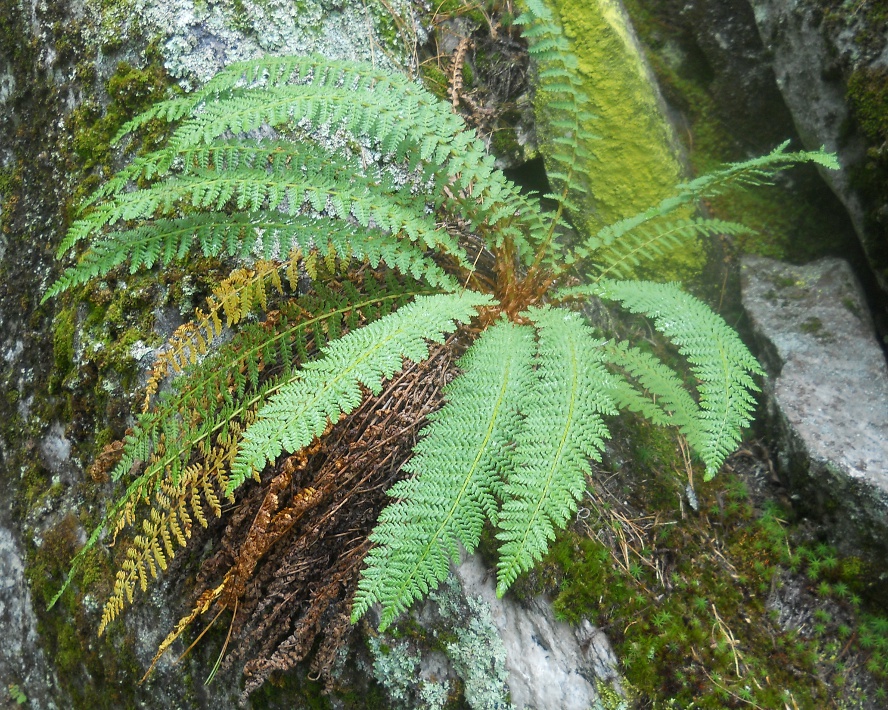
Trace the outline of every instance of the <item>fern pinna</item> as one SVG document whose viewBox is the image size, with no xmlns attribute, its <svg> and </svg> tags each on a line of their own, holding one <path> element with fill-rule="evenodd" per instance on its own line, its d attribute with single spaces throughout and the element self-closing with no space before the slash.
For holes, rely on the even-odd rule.
<svg viewBox="0 0 888 710">
<path fill-rule="evenodd" d="M 130 271 L 167 265 L 192 252 L 231 259 L 235 268 L 193 322 L 176 332 L 152 371 L 144 410 L 127 438 L 111 475 L 129 482 L 73 564 L 71 575 L 105 531 L 135 531 L 101 622 L 103 629 L 189 539 L 194 520 L 205 526 L 207 510 L 221 515 L 221 503 L 277 459 L 312 445 L 406 365 L 427 359 L 430 345 L 458 329 L 470 345 L 458 363 L 460 374 L 444 390 L 446 403 L 428 422 L 378 521 L 352 603 L 352 621 L 379 603 L 382 629 L 444 578 L 461 545 L 474 551 L 488 521 L 501 544 L 497 575 L 500 594 L 544 555 L 557 530 L 570 519 L 608 436 L 606 418 L 623 407 L 681 432 L 713 477 L 752 416 L 757 363 L 722 318 L 674 284 L 627 280 L 637 265 L 702 234 L 740 233 L 742 224 L 674 216 L 676 210 L 735 185 L 766 183 L 775 173 L 803 160 L 833 168 L 834 158 L 821 152 L 787 153 L 786 147 L 677 186 L 673 196 L 632 217 L 588 235 L 574 229 L 572 194 L 585 191 L 583 173 L 595 169 L 585 145 L 590 115 L 567 44 L 549 11 L 537 0 L 529 0 L 521 24 L 552 110 L 547 130 L 555 136 L 548 166 L 556 209 L 549 213 L 496 170 L 483 145 L 449 106 L 409 79 L 364 64 L 313 57 L 271 57 L 231 66 L 194 94 L 162 102 L 124 126 L 118 139 L 154 119 L 171 124 L 165 147 L 135 159 L 89 199 L 59 251 L 81 250 L 78 260 L 47 290 L 48 298 L 128 263 Z M 648 352 L 597 333 L 572 306 L 585 299 L 602 299 L 647 317 L 687 360 L 697 389 L 690 392 L 679 374 Z M 478 277 L 466 252 L 469 243 L 487 253 L 494 273 Z M 255 311 L 266 312 L 263 321 L 247 319 Z M 218 587 L 211 598 L 232 600 Z"/>
</svg>

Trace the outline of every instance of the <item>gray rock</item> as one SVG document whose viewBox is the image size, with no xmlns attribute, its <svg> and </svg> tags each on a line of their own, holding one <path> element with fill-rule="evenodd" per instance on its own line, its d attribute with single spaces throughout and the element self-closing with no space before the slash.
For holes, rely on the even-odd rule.
<svg viewBox="0 0 888 710">
<path fill-rule="evenodd" d="M 412 613 L 408 628 L 416 624 L 423 630 L 421 634 L 386 634 L 369 637 L 373 676 L 386 689 L 392 708 L 440 709 L 456 683 L 461 684 L 467 705 L 475 710 L 602 710 L 627 706 L 617 667 L 618 662 L 604 633 L 585 620 L 576 627 L 556 620 L 550 600 L 540 597 L 521 603 L 510 596 L 498 598 L 495 591 L 495 574 L 484 565 L 479 556 L 466 556 L 451 576 Z"/>
<path fill-rule="evenodd" d="M 16 690 L 27 698 L 28 707 L 35 709 L 56 710 L 60 705 L 60 695 L 57 690 L 58 682 L 39 645 L 38 620 L 33 610 L 30 592 L 24 574 L 24 562 L 22 552 L 13 533 L 0 520 L 0 626 L 4 638 L 0 646 L 0 707 L 7 707 L 3 702 L 8 692 L 11 697 Z M 0 517 L 6 516 L 0 510 Z"/>
<path fill-rule="evenodd" d="M 687 0 L 678 4 L 677 19 L 694 40 L 705 60 L 706 67 L 697 71 L 710 71 L 712 76 L 708 86 L 717 107 L 719 118 L 736 135 L 741 136 L 750 151 L 764 152 L 787 139 L 793 132 L 792 120 L 777 87 L 767 51 L 760 38 L 749 0 Z M 682 55 L 675 67 L 679 72 L 686 71 L 691 63 L 689 56 Z"/>
<path fill-rule="evenodd" d="M 605 635 L 587 621 L 576 627 L 556 620 L 550 601 L 541 597 L 533 598 L 525 607 L 509 597 L 497 598 L 495 591 L 495 576 L 485 567 L 476 555 L 466 559 L 456 570 L 466 595 L 477 596 L 488 606 L 505 648 L 505 662 L 512 701 L 515 707 L 537 710 L 584 710 L 603 707 L 598 690 L 598 683 L 609 685 L 618 694 L 622 695 L 616 658 Z"/>
<path fill-rule="evenodd" d="M 742 265 L 743 303 L 763 353 L 762 358 L 770 376 L 765 383 L 769 420 L 777 441 L 779 469 L 801 509 L 826 521 L 832 540 L 847 552 L 858 546 L 883 560 L 888 549 L 888 372 L 883 353 L 878 346 L 859 286 L 846 262 L 832 257 L 804 266 L 795 266 L 759 257 L 744 257 Z"/>
<path fill-rule="evenodd" d="M 825 24 L 823 10 L 813 3 L 802 0 L 747 0 L 753 9 L 761 38 L 770 55 L 778 86 L 806 148 L 814 149 L 824 145 L 827 150 L 836 152 L 843 169 L 839 171 L 823 171 L 823 177 L 847 209 L 860 240 L 883 290 L 888 292 L 884 259 L 884 238 L 877 233 L 871 217 L 886 208 L 888 197 L 881 197 L 881 206 L 868 204 L 852 181 L 852 173 L 865 163 L 866 141 L 854 128 L 847 99 L 847 77 L 861 67 L 888 69 L 888 49 L 875 57 L 863 52 L 856 38 L 867 13 L 848 14 L 843 23 Z"/>
</svg>

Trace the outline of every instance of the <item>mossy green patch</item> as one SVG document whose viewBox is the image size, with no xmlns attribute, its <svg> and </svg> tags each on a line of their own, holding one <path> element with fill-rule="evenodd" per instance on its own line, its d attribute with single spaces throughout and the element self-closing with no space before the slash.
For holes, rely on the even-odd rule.
<svg viewBox="0 0 888 710">
<path fill-rule="evenodd" d="M 866 245 L 871 260 L 883 267 L 883 275 L 888 273 L 888 225 L 883 215 L 888 191 L 888 68 L 861 67 L 851 74 L 848 81 L 848 97 L 854 116 L 868 141 L 865 157 L 855 168 L 851 175 L 852 182 L 870 204 L 867 222 L 869 232 Z"/>
<path fill-rule="evenodd" d="M 848 96 L 860 127 L 871 140 L 880 143 L 888 141 L 888 69 L 863 67 L 852 73 L 848 81 Z"/>
<path fill-rule="evenodd" d="M 79 545 L 80 523 L 75 516 L 69 515 L 44 534 L 41 545 L 32 547 L 28 554 L 26 572 L 34 597 L 40 631 L 46 645 L 44 649 L 59 675 L 67 680 L 66 689 L 72 700 L 72 707 L 94 708 L 98 710 L 136 706 L 137 685 L 124 679 L 138 678 L 138 665 L 130 652 L 118 647 L 109 639 L 95 639 L 94 634 L 94 621 L 82 595 L 73 589 L 61 598 L 60 607 L 64 613 L 45 611 L 46 605 L 55 593 L 64 577 L 69 559 Z M 101 560 L 88 562 L 86 572 L 90 583 L 100 590 L 113 582 L 110 568 Z M 84 668 L 93 680 L 87 683 L 82 682 Z"/>
<path fill-rule="evenodd" d="M 425 62 L 420 67 L 420 73 L 425 87 L 433 94 L 440 99 L 444 100 L 448 100 L 448 94 L 449 80 L 445 73 L 433 62 Z"/>
<path fill-rule="evenodd" d="M 808 261 L 846 248 L 838 240 L 843 234 L 848 241 L 855 239 L 846 216 L 841 211 L 841 206 L 811 166 L 801 166 L 793 170 L 791 179 L 766 188 L 730 191 L 706 202 L 706 208 L 712 217 L 745 223 L 753 232 L 733 238 L 738 252 L 799 261 Z M 625 6 L 646 49 L 646 55 L 668 101 L 680 112 L 687 128 L 678 135 L 684 144 L 693 170 L 697 174 L 709 172 L 726 163 L 748 158 L 748 137 L 736 136 L 723 119 L 718 106 L 711 92 L 712 70 L 699 55 L 699 47 L 688 45 L 688 30 L 670 14 L 672 5 L 644 0 L 625 0 Z"/>
<path fill-rule="evenodd" d="M 594 162 L 584 168 L 591 198 L 581 202 L 581 209 L 575 218 L 584 233 L 593 234 L 601 227 L 642 211 L 672 193 L 682 178 L 682 166 L 675 150 L 676 143 L 661 110 L 646 68 L 619 4 L 610 0 L 554 0 L 553 4 L 560 14 L 564 30 L 577 57 L 584 90 L 591 98 L 592 108 L 597 117 L 588 128 L 601 138 L 585 147 L 592 153 Z M 662 260 L 655 269 L 660 278 L 687 278 L 696 274 L 706 260 L 700 244 L 691 243 Z M 545 130 L 546 106 L 541 104 L 535 108 L 543 129 L 541 144 L 544 155 L 551 150 Z"/>
<path fill-rule="evenodd" d="M 54 371 L 51 379 L 57 383 L 61 382 L 74 365 L 74 340 L 77 321 L 76 309 L 69 306 L 56 314 L 53 323 L 53 333 Z"/>
<path fill-rule="evenodd" d="M 152 63 L 141 70 L 125 62 L 120 62 L 104 88 L 108 98 L 107 106 L 97 99 L 87 99 L 73 110 L 67 120 L 72 129 L 73 139 L 68 147 L 68 170 L 84 175 L 72 197 L 72 203 L 76 205 L 82 197 L 88 194 L 102 181 L 111 175 L 113 154 L 111 142 L 121 126 L 128 120 L 165 96 L 171 84 L 163 69 Z M 162 124 L 158 122 L 149 126 L 140 135 L 141 150 L 148 151 L 157 147 L 162 136 L 157 130 Z"/>
</svg>

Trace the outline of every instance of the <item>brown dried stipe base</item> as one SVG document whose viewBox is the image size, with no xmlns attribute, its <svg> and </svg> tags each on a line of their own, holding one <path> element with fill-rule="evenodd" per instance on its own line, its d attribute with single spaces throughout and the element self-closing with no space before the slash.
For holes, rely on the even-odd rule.
<svg viewBox="0 0 888 710">
<path fill-rule="evenodd" d="M 235 611 L 228 636 L 232 640 L 222 668 L 242 663 L 246 682 L 244 699 L 276 672 L 287 671 L 306 659 L 316 646 L 310 665 L 311 673 L 329 685 L 336 654 L 351 634 L 350 609 L 365 554 L 370 549 L 369 535 L 382 509 L 392 500 L 384 493 L 402 476 L 400 468 L 409 457 L 425 417 L 442 404 L 441 389 L 452 376 L 456 340 L 452 337 L 446 344 L 432 347 L 430 360 L 410 365 L 387 385 L 378 397 L 367 396 L 360 408 L 334 426 L 326 436 L 263 474 L 263 485 L 250 491 L 231 515 L 217 553 L 205 561 L 198 575 L 198 600 L 193 613 L 185 617 L 160 650 L 165 649 L 200 613 L 214 619 L 224 609 Z"/>
</svg>

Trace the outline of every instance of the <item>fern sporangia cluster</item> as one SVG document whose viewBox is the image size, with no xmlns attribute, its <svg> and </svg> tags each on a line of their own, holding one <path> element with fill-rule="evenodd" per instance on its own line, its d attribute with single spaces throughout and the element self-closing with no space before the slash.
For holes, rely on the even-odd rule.
<svg viewBox="0 0 888 710">
<path fill-rule="evenodd" d="M 572 230 L 573 196 L 585 193 L 583 172 L 596 169 L 587 148 L 590 114 L 565 37 L 541 1 L 529 0 L 521 23 L 550 110 L 547 127 L 555 146 L 547 162 L 555 211 L 543 211 L 539 196 L 525 195 L 497 169 L 481 142 L 445 104 L 410 79 L 360 63 L 311 57 L 270 57 L 230 66 L 197 92 L 160 103 L 123 127 L 119 139 L 154 119 L 171 125 L 165 147 L 134 159 L 90 198 L 60 248 L 60 256 L 78 249 L 79 259 L 48 289 L 47 298 L 117 268 L 162 268 L 192 252 L 229 259 L 236 266 L 194 320 L 175 333 L 151 373 L 145 408 L 118 453 L 111 477 L 128 483 L 73 564 L 72 575 L 106 530 L 129 538 L 101 624 L 103 630 L 189 540 L 195 527 L 222 513 L 223 501 L 253 500 L 252 512 L 228 527 L 241 551 L 214 562 L 218 575 L 161 650 L 211 606 L 234 611 L 233 628 L 256 619 L 248 638 L 262 649 L 252 670 L 261 678 L 304 657 L 328 607 L 342 626 L 379 604 L 382 629 L 444 578 L 461 545 L 473 552 L 488 522 L 500 543 L 497 575 L 499 595 L 543 556 L 555 534 L 572 516 L 608 434 L 606 418 L 625 408 L 681 432 L 712 478 L 750 421 L 758 364 L 722 318 L 674 284 L 627 280 L 639 264 L 702 235 L 740 233 L 741 224 L 674 217 L 677 210 L 733 186 L 766 183 L 776 172 L 804 160 L 832 168 L 835 159 L 821 152 L 787 153 L 786 147 L 677 186 L 672 198 L 588 236 Z M 342 556 L 317 558 L 337 573 L 314 588 L 310 613 L 280 626 L 280 608 L 258 596 L 287 597 L 278 585 L 256 571 L 260 558 L 274 554 L 291 581 L 308 579 L 290 550 L 308 555 L 321 529 L 351 538 Z M 696 388 L 687 389 L 682 375 L 644 350 L 594 331 L 574 305 L 594 297 L 646 316 L 687 360 Z M 466 350 L 410 457 L 389 457 L 374 438 L 408 447 L 427 410 L 401 408 L 418 380 L 396 387 L 447 340 Z M 336 487 L 352 480 L 350 506 L 390 485 L 390 500 L 367 538 L 378 511 L 345 524 L 322 507 L 347 495 Z M 248 478 L 268 486 L 243 493 Z M 387 471 L 380 483 L 369 470 Z M 349 450 L 348 435 L 363 443 Z"/>
</svg>

